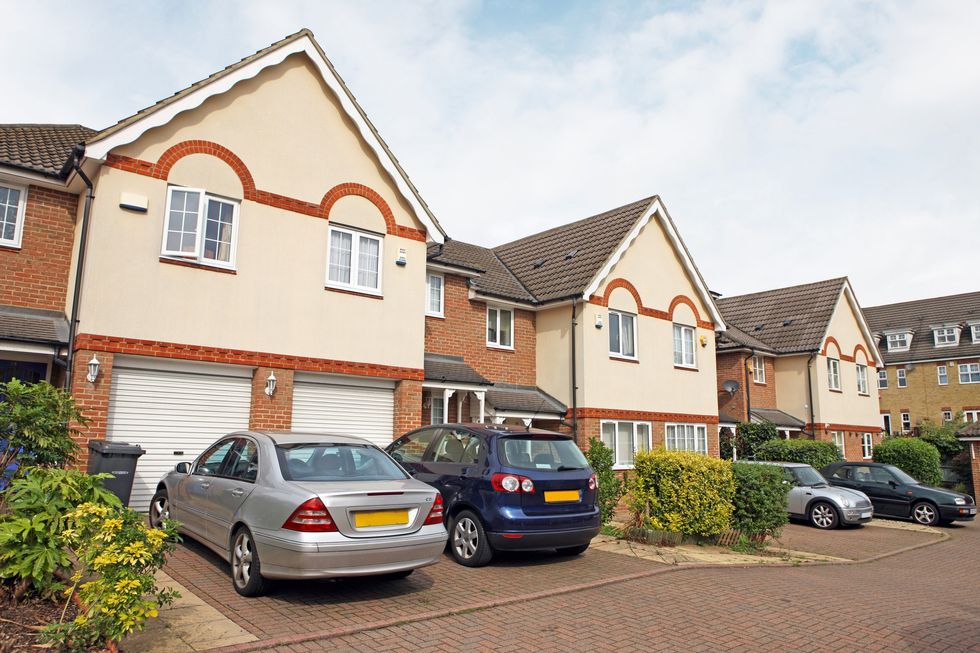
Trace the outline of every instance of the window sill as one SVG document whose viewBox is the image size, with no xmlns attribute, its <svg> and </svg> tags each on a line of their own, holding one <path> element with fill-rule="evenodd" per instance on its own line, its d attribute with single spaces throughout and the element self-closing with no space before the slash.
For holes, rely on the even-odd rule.
<svg viewBox="0 0 980 653">
<path fill-rule="evenodd" d="M 0 241 L 0 249 L 19 251 L 22 249 L 21 243 L 17 243 Z"/>
<path fill-rule="evenodd" d="M 832 392 L 840 394 L 843 394 L 843 390 L 842 389 L 828 388 L 829 391 Z"/>
<path fill-rule="evenodd" d="M 700 368 L 690 366 L 682 365 L 678 365 L 676 364 L 673 366 L 675 370 L 682 370 L 687 371 L 698 372 Z"/>
<path fill-rule="evenodd" d="M 199 269 L 221 273 L 236 275 L 237 271 L 231 268 L 226 268 L 207 264 L 194 261 L 184 260 L 161 256 L 159 260 L 161 263 Z"/>
<path fill-rule="evenodd" d="M 346 288 L 342 288 L 331 286 L 325 286 L 325 291 L 333 292 L 378 300 L 383 300 L 383 296 L 380 294 L 367 291 L 357 290 Z"/>
<path fill-rule="evenodd" d="M 610 354 L 609 357 L 610 360 L 629 363 L 639 364 L 640 361 L 635 357 L 627 357 Z"/>
<path fill-rule="evenodd" d="M 870 397 L 870 394 L 866 392 L 859 392 L 858 395 L 864 397 Z"/>
<path fill-rule="evenodd" d="M 502 352 L 509 353 L 514 353 L 515 351 L 514 347 L 503 346 L 491 343 L 486 343 L 486 348 Z"/>
<path fill-rule="evenodd" d="M 425 317 L 429 317 L 437 319 L 445 319 L 445 315 L 441 313 L 438 314 L 434 313 L 427 313 L 426 312 Z"/>
<path fill-rule="evenodd" d="M 768 385 L 766 384 L 768 383 L 764 382 L 753 381 L 753 385 L 762 386 Z"/>
<path fill-rule="evenodd" d="M 900 385 L 895 388 L 897 389 L 905 389 L 909 386 L 905 385 L 905 386 Z"/>
</svg>

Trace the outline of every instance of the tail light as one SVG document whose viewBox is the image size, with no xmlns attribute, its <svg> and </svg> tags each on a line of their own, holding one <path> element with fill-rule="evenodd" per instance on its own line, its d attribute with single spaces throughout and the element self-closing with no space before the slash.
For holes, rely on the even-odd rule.
<svg viewBox="0 0 980 653">
<path fill-rule="evenodd" d="M 437 493 L 432 507 L 429 512 L 429 513 L 424 522 L 424 525 L 441 525 L 443 522 L 443 508 L 444 506 L 442 497 L 440 493 Z"/>
<path fill-rule="evenodd" d="M 591 490 L 595 490 L 597 486 L 596 476 L 594 473 L 590 478 L 588 482 L 588 489 Z"/>
<path fill-rule="evenodd" d="M 336 532 L 338 529 L 326 507 L 317 496 L 300 505 L 290 516 L 283 525 L 282 528 L 295 531 L 306 532 Z"/>
<path fill-rule="evenodd" d="M 534 484 L 532 479 L 519 475 L 498 473 L 493 475 L 491 479 L 491 483 L 494 490 L 499 492 L 516 493 L 534 493 Z"/>
</svg>

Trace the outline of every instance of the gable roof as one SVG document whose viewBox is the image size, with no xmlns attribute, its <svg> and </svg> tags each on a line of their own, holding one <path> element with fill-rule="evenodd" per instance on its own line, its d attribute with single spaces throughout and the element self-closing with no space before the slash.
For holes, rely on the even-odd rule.
<svg viewBox="0 0 980 653">
<path fill-rule="evenodd" d="M 443 245 L 430 245 L 428 251 L 428 261 L 481 273 L 470 281 L 470 288 L 487 295 L 520 302 L 537 303 L 536 299 L 513 273 L 491 249 L 455 240 L 447 240 Z"/>
<path fill-rule="evenodd" d="M 730 322 L 726 322 L 726 331 L 717 338 L 717 344 L 716 348 L 719 353 L 747 348 L 754 350 L 761 353 L 777 353 L 775 349 L 758 339 L 745 332 Z"/>
<path fill-rule="evenodd" d="M 306 54 L 320 73 L 323 81 L 336 96 L 341 106 L 391 178 L 398 191 L 412 208 L 418 220 L 426 227 L 430 238 L 436 242 L 442 242 L 446 235 L 443 229 L 394 155 L 308 29 L 304 28 L 178 92 L 171 96 L 143 109 L 94 135 L 88 142 L 87 157 L 103 160 L 113 148 L 132 142 L 150 129 L 166 124 L 179 113 L 196 108 L 211 97 L 226 92 L 239 82 L 255 77 L 265 68 L 279 64 L 289 56 L 301 52 Z"/>
<path fill-rule="evenodd" d="M 895 330 L 909 330 L 914 332 L 910 349 L 905 352 L 888 352 L 886 347 L 881 348 L 885 363 L 980 356 L 980 343 L 974 345 L 967 322 L 980 322 L 980 291 L 864 308 L 871 329 L 876 333 Z M 935 347 L 931 327 L 943 324 L 958 324 L 964 327 L 961 332 L 959 345 L 948 347 Z"/>
<path fill-rule="evenodd" d="M 1 124 L 0 129 L 0 166 L 9 166 L 55 178 L 63 178 L 67 172 L 66 167 L 71 155 L 73 146 L 91 137 L 96 131 L 78 124 Z"/>
</svg>

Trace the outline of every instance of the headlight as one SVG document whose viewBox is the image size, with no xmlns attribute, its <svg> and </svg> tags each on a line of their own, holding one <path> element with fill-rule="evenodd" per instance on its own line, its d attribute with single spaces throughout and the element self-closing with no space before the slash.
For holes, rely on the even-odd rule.
<svg viewBox="0 0 980 653">
<path fill-rule="evenodd" d="M 954 499 L 954 503 L 957 505 L 966 505 L 966 500 L 963 498 L 958 497 Z"/>
<path fill-rule="evenodd" d="M 842 507 L 849 508 L 853 506 L 852 500 L 846 497 L 842 497 L 841 500 Z"/>
</svg>

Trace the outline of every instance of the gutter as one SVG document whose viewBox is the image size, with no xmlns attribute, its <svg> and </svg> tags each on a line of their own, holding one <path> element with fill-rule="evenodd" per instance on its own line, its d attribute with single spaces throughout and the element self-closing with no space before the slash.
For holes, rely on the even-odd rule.
<svg viewBox="0 0 980 653">
<path fill-rule="evenodd" d="M 577 371 L 576 360 L 577 348 L 576 341 L 577 319 L 577 298 L 572 297 L 571 325 L 571 392 L 572 414 L 572 434 L 576 441 L 578 441 L 577 424 Z"/>
<path fill-rule="evenodd" d="M 812 351 L 808 359 L 807 366 L 807 387 L 809 406 L 809 410 L 810 418 L 809 423 L 814 427 L 816 426 L 813 401 L 812 378 L 812 364 L 819 352 L 817 351 Z M 815 433 L 811 433 L 810 435 L 815 435 Z"/>
<path fill-rule="evenodd" d="M 746 422 L 751 422 L 751 397 L 749 373 L 748 366 L 749 368 L 749 363 L 755 355 L 755 350 L 750 349 L 749 354 L 745 359 L 743 365 L 744 380 L 745 384 L 746 404 Z"/>
<path fill-rule="evenodd" d="M 76 265 L 71 314 L 69 322 L 68 345 L 65 380 L 65 389 L 71 392 L 74 354 L 74 346 L 78 320 L 79 306 L 81 294 L 83 272 L 92 199 L 94 199 L 92 182 L 82 169 L 81 160 L 85 153 L 85 145 L 84 142 L 75 145 L 72 151 L 72 167 L 82 180 L 88 189 L 86 195 L 84 205 L 78 255 Z"/>
</svg>

